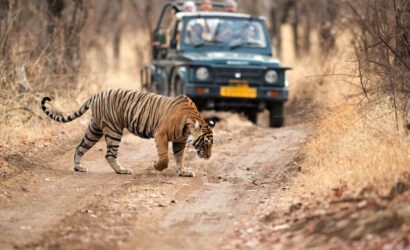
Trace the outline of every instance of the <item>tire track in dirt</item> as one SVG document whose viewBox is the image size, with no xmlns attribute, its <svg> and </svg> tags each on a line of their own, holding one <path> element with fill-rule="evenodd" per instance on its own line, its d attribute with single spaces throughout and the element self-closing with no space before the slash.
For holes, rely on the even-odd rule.
<svg viewBox="0 0 410 250">
<path fill-rule="evenodd" d="M 251 126 L 246 126 L 230 130 L 229 128 L 215 137 L 220 136 L 219 144 L 215 145 L 215 153 L 207 168 L 204 172 L 206 176 L 201 177 L 202 185 L 174 207 L 162 214 L 159 221 L 151 220 L 154 225 L 148 230 L 145 226 L 137 229 L 138 240 L 131 242 L 126 249 L 217 249 L 223 238 L 240 219 L 252 212 L 256 205 L 271 197 L 272 192 L 276 192 L 282 183 L 278 182 L 286 171 L 285 165 L 296 156 L 298 147 L 306 135 L 306 130 L 301 126 L 291 127 L 274 130 Z M 184 192 L 177 192 L 176 197 L 182 197 Z"/>
</svg>

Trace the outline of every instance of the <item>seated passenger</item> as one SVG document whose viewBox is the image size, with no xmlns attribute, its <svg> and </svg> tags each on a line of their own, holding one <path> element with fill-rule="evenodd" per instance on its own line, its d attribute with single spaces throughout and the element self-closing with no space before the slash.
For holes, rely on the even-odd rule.
<svg viewBox="0 0 410 250">
<path fill-rule="evenodd" d="M 240 36 L 241 32 L 241 26 L 239 22 L 228 20 L 230 21 L 222 21 L 218 26 L 216 31 L 215 32 L 215 40 L 219 42 L 229 42 L 236 37 L 236 38 Z"/>
<path fill-rule="evenodd" d="M 187 39 L 186 43 L 195 45 L 200 44 L 204 42 L 203 35 L 203 30 L 204 32 L 203 26 L 198 23 L 194 23 L 188 27 L 187 32 Z"/>
<path fill-rule="evenodd" d="M 244 28 L 244 31 L 242 37 L 242 41 L 246 43 L 257 44 L 261 43 L 260 42 L 260 40 L 257 36 L 256 29 L 253 25 L 246 24 Z"/>
</svg>

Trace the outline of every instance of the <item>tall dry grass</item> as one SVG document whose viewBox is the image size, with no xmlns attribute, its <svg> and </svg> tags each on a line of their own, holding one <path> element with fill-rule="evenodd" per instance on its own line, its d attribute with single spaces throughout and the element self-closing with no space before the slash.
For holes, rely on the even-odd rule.
<svg viewBox="0 0 410 250">
<path fill-rule="evenodd" d="M 359 71 L 357 53 L 353 44 L 354 38 L 346 31 L 338 36 L 337 47 L 330 56 L 323 57 L 317 43 L 309 57 L 296 59 L 289 57 L 285 59 L 295 69 L 290 73 L 291 83 L 291 96 L 290 105 L 294 105 L 292 115 L 302 117 L 300 121 L 309 121 L 315 124 L 314 134 L 309 139 L 303 150 L 303 160 L 299 163 L 303 173 L 298 175 L 292 188 L 293 197 L 310 197 L 312 193 L 324 195 L 332 195 L 334 188 L 343 189 L 346 194 L 357 194 L 366 187 L 370 186 L 382 194 L 387 194 L 395 183 L 406 173 L 410 172 L 410 141 L 406 120 L 398 108 L 405 106 L 406 96 L 379 86 L 385 86 L 384 82 L 393 79 L 395 84 L 408 84 L 408 74 L 388 75 L 395 72 L 368 71 L 365 79 L 363 73 Z M 367 84 L 367 93 L 363 92 L 363 81 Z"/>
<path fill-rule="evenodd" d="M 305 173 L 299 176 L 294 189 L 298 194 L 307 195 L 313 193 L 328 194 L 335 188 L 345 188 L 348 194 L 356 194 L 365 187 L 374 186 L 380 193 L 387 194 L 392 186 L 405 172 L 410 170 L 410 141 L 403 131 L 397 131 L 391 100 L 381 98 L 378 102 L 370 104 L 353 105 L 349 104 L 342 105 L 326 113 L 324 118 L 318 122 L 315 134 L 308 142 L 304 150 L 305 158 L 302 164 Z"/>
<path fill-rule="evenodd" d="M 146 47 L 149 37 L 142 31 L 125 34 L 121 44 L 120 56 L 121 60 L 117 63 L 113 57 L 111 43 L 101 41 L 102 46 L 87 50 L 79 78 L 78 83 L 74 85 L 64 85 L 64 76 L 60 76 L 61 82 L 40 82 L 39 78 L 34 74 L 27 73 L 27 79 L 32 85 L 32 90 L 22 90 L 17 80 L 5 83 L 0 94 L 0 146 L 10 150 L 17 149 L 20 144 L 36 142 L 47 140 L 59 133 L 64 133 L 71 136 L 77 134 L 82 136 L 83 130 L 79 130 L 78 122 L 86 123 L 89 118 L 89 113 L 79 120 L 66 124 L 57 123 L 46 117 L 40 107 L 40 102 L 43 96 L 49 96 L 53 99 L 49 104 L 52 109 L 67 114 L 79 108 L 92 95 L 104 90 L 112 88 L 118 88 L 139 89 L 139 69 L 149 58 L 149 51 Z M 28 60 L 23 63 L 28 68 L 39 67 L 40 63 Z M 42 72 L 41 68 L 32 72 Z"/>
</svg>

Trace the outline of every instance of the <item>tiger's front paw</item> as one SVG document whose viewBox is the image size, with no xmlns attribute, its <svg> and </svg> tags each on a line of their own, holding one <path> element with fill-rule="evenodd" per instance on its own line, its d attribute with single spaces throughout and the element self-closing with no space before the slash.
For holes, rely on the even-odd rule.
<svg viewBox="0 0 410 250">
<path fill-rule="evenodd" d="M 85 167 L 78 166 L 74 166 L 74 170 L 77 172 L 88 172 L 88 169 Z"/>
<path fill-rule="evenodd" d="M 153 161 L 153 165 L 156 170 L 158 171 L 162 171 L 167 168 L 167 165 L 169 164 L 161 162 Z"/>
<path fill-rule="evenodd" d="M 178 175 L 181 177 L 195 177 L 195 173 L 191 171 L 178 171 Z"/>
<path fill-rule="evenodd" d="M 128 169 L 120 169 L 114 172 L 118 173 L 116 174 L 132 174 L 132 170 Z"/>
</svg>

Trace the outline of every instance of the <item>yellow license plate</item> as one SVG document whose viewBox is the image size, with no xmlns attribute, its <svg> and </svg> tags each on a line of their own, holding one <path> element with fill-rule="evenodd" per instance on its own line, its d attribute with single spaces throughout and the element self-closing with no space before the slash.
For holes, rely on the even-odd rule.
<svg viewBox="0 0 410 250">
<path fill-rule="evenodd" d="M 220 88 L 220 96 L 231 97 L 250 98 L 256 98 L 257 96 L 257 92 L 256 88 L 251 88 L 246 85 L 241 85 L 237 86 L 225 86 Z"/>
</svg>

